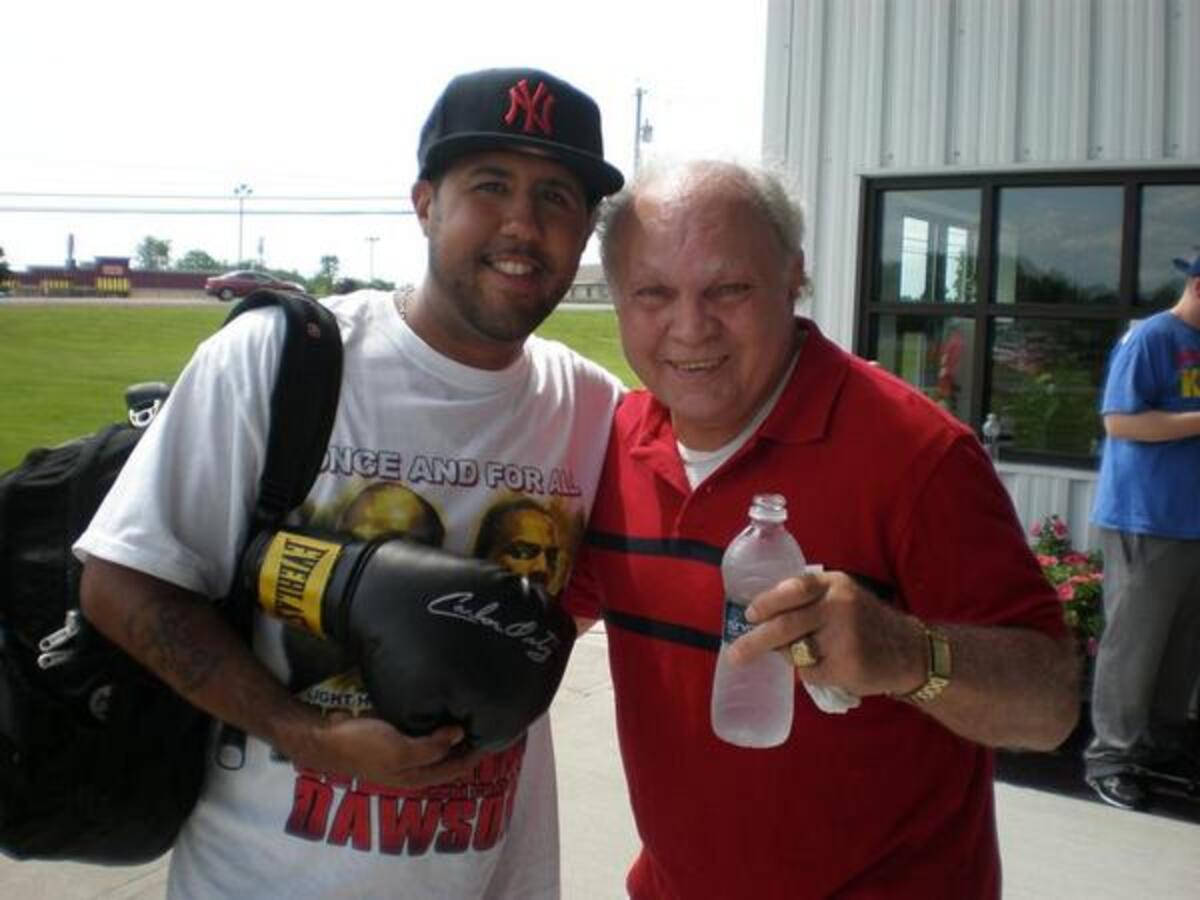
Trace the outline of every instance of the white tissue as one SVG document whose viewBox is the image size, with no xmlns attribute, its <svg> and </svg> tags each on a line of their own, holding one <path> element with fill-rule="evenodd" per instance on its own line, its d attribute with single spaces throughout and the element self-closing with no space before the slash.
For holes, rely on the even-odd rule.
<svg viewBox="0 0 1200 900">
<path fill-rule="evenodd" d="M 843 714 L 849 710 L 858 707 L 861 702 L 859 697 L 842 688 L 831 685 L 815 685 L 801 681 L 817 708 L 826 713 L 833 714 Z M 805 569 L 806 573 L 823 573 L 823 564 L 808 564 Z"/>
<path fill-rule="evenodd" d="M 826 713 L 835 714 L 842 714 L 860 705 L 861 701 L 859 697 L 841 688 L 830 685 L 816 685 L 803 682 L 804 686 L 817 708 Z"/>
</svg>

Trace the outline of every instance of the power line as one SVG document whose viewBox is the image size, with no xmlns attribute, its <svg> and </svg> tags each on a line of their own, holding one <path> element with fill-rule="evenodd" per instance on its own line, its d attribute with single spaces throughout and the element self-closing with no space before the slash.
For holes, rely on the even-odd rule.
<svg viewBox="0 0 1200 900">
<path fill-rule="evenodd" d="M 227 209 L 99 207 L 38 206 L 0 206 L 0 212 L 34 213 L 110 214 L 167 215 L 214 215 L 227 216 L 235 214 L 236 210 Z M 410 209 L 245 209 L 244 216 L 408 216 L 415 215 L 415 211 Z"/>
<path fill-rule="evenodd" d="M 140 199 L 207 201 L 232 201 L 234 198 L 227 194 L 168 194 L 77 192 L 23 191 L 0 191 L 0 196 L 17 197 L 39 197 L 65 199 Z M 267 200 L 274 201 L 337 202 L 410 202 L 407 197 L 393 195 L 380 194 L 376 195 L 258 195 L 246 198 L 248 202 Z"/>
</svg>

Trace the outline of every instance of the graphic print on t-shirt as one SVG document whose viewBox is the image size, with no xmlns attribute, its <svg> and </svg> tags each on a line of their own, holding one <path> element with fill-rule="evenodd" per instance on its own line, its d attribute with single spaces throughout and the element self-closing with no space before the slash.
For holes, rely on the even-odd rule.
<svg viewBox="0 0 1200 900">
<path fill-rule="evenodd" d="M 504 833 L 511 815 L 526 742 L 523 738 L 511 747 L 485 757 L 468 777 L 447 785 L 408 790 L 373 784 L 342 774 L 296 769 L 292 803 L 283 831 L 292 836 L 365 852 L 404 853 L 408 856 L 490 849 Z M 458 486 L 488 487 L 489 500 L 475 526 L 471 555 L 495 562 L 541 586 L 556 601 L 564 586 L 584 525 L 583 512 L 567 505 L 579 492 L 571 471 L 466 460 L 449 461 L 416 455 L 404 471 L 443 486 L 452 477 Z M 399 535 L 428 546 L 442 547 L 447 531 L 436 503 L 416 485 L 361 477 L 369 470 L 377 475 L 401 471 L 400 455 L 335 447 L 330 449 L 326 466 L 355 476 L 338 482 L 346 486 L 327 503 L 304 509 L 306 525 L 368 541 L 386 534 Z M 290 690 L 299 698 L 329 714 L 370 715 L 373 708 L 354 660 L 337 644 L 297 628 L 284 628 L 282 637 Z M 537 497 L 510 489 L 515 484 L 536 489 Z"/>
<path fill-rule="evenodd" d="M 407 457 L 396 451 L 331 445 L 327 451 L 320 472 L 333 475 L 394 482 L 403 481 L 415 490 L 423 486 L 480 487 L 494 491 L 503 490 L 522 494 L 576 498 L 582 495 L 574 473 L 566 467 L 548 467 L 495 460 L 480 460 L 469 458 L 452 458 L 436 454 L 417 454 Z"/>
<path fill-rule="evenodd" d="M 511 817 L 525 746 L 524 736 L 515 745 L 484 758 L 468 779 L 421 789 L 405 789 L 373 784 L 364 780 L 298 769 L 293 804 L 285 828 L 288 834 L 308 840 L 349 847 L 356 851 L 419 856 L 428 852 L 457 854 L 469 850 L 483 851 L 493 847 L 505 831 Z"/>
<path fill-rule="evenodd" d="M 1179 388 L 1181 397 L 1187 399 L 1200 399 L 1200 350 L 1188 348 L 1179 348 L 1176 354 L 1176 363 L 1179 373 Z"/>
</svg>

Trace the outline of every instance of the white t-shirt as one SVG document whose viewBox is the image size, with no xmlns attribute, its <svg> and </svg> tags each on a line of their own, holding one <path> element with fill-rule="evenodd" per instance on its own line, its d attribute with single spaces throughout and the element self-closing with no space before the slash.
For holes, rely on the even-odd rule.
<svg viewBox="0 0 1200 900">
<path fill-rule="evenodd" d="M 530 338 L 520 359 L 499 373 L 472 369 L 437 354 L 405 325 L 388 293 L 365 291 L 329 300 L 342 328 L 345 361 L 339 406 L 323 468 L 297 518 L 307 523 L 368 536 L 374 528 L 401 528 L 461 555 L 484 555 L 489 512 L 517 500 L 541 522 L 505 562 L 546 580 L 552 594 L 561 590 L 589 513 L 620 388 L 618 380 L 558 343 Z M 249 737 L 240 769 L 222 768 L 214 748 L 203 795 L 174 847 L 169 884 L 171 897 L 237 897 L 557 897 L 559 889 L 557 814 L 551 734 L 544 716 L 517 745 L 485 759 L 468 780 L 411 792 L 365 784 L 345 773 L 301 772 L 262 741 Z M 265 451 L 270 398 L 282 340 L 282 314 L 276 309 L 245 314 L 202 343 L 76 548 L 80 556 L 96 555 L 216 598 L 228 592 L 246 533 Z M 354 667 L 336 647 L 259 615 L 255 623 L 255 652 L 297 696 L 328 709 L 363 711 L 370 707 Z"/>
</svg>

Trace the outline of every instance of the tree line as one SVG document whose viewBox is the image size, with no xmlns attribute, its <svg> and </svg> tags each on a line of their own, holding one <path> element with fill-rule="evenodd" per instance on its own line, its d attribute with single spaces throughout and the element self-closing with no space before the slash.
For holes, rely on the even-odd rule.
<svg viewBox="0 0 1200 900">
<path fill-rule="evenodd" d="M 202 249 L 191 249 L 173 261 L 171 260 L 171 240 L 148 235 L 135 248 L 136 267 L 144 270 L 218 273 L 236 269 L 249 269 L 262 271 L 282 280 L 293 281 L 305 286 L 309 293 L 319 296 L 363 288 L 394 290 L 396 286 L 393 282 L 377 278 L 371 280 L 340 277 L 340 263 L 337 255 L 321 255 L 318 271 L 309 277 L 294 270 L 266 267 L 253 260 L 244 260 L 234 263 L 217 259 Z"/>
</svg>

